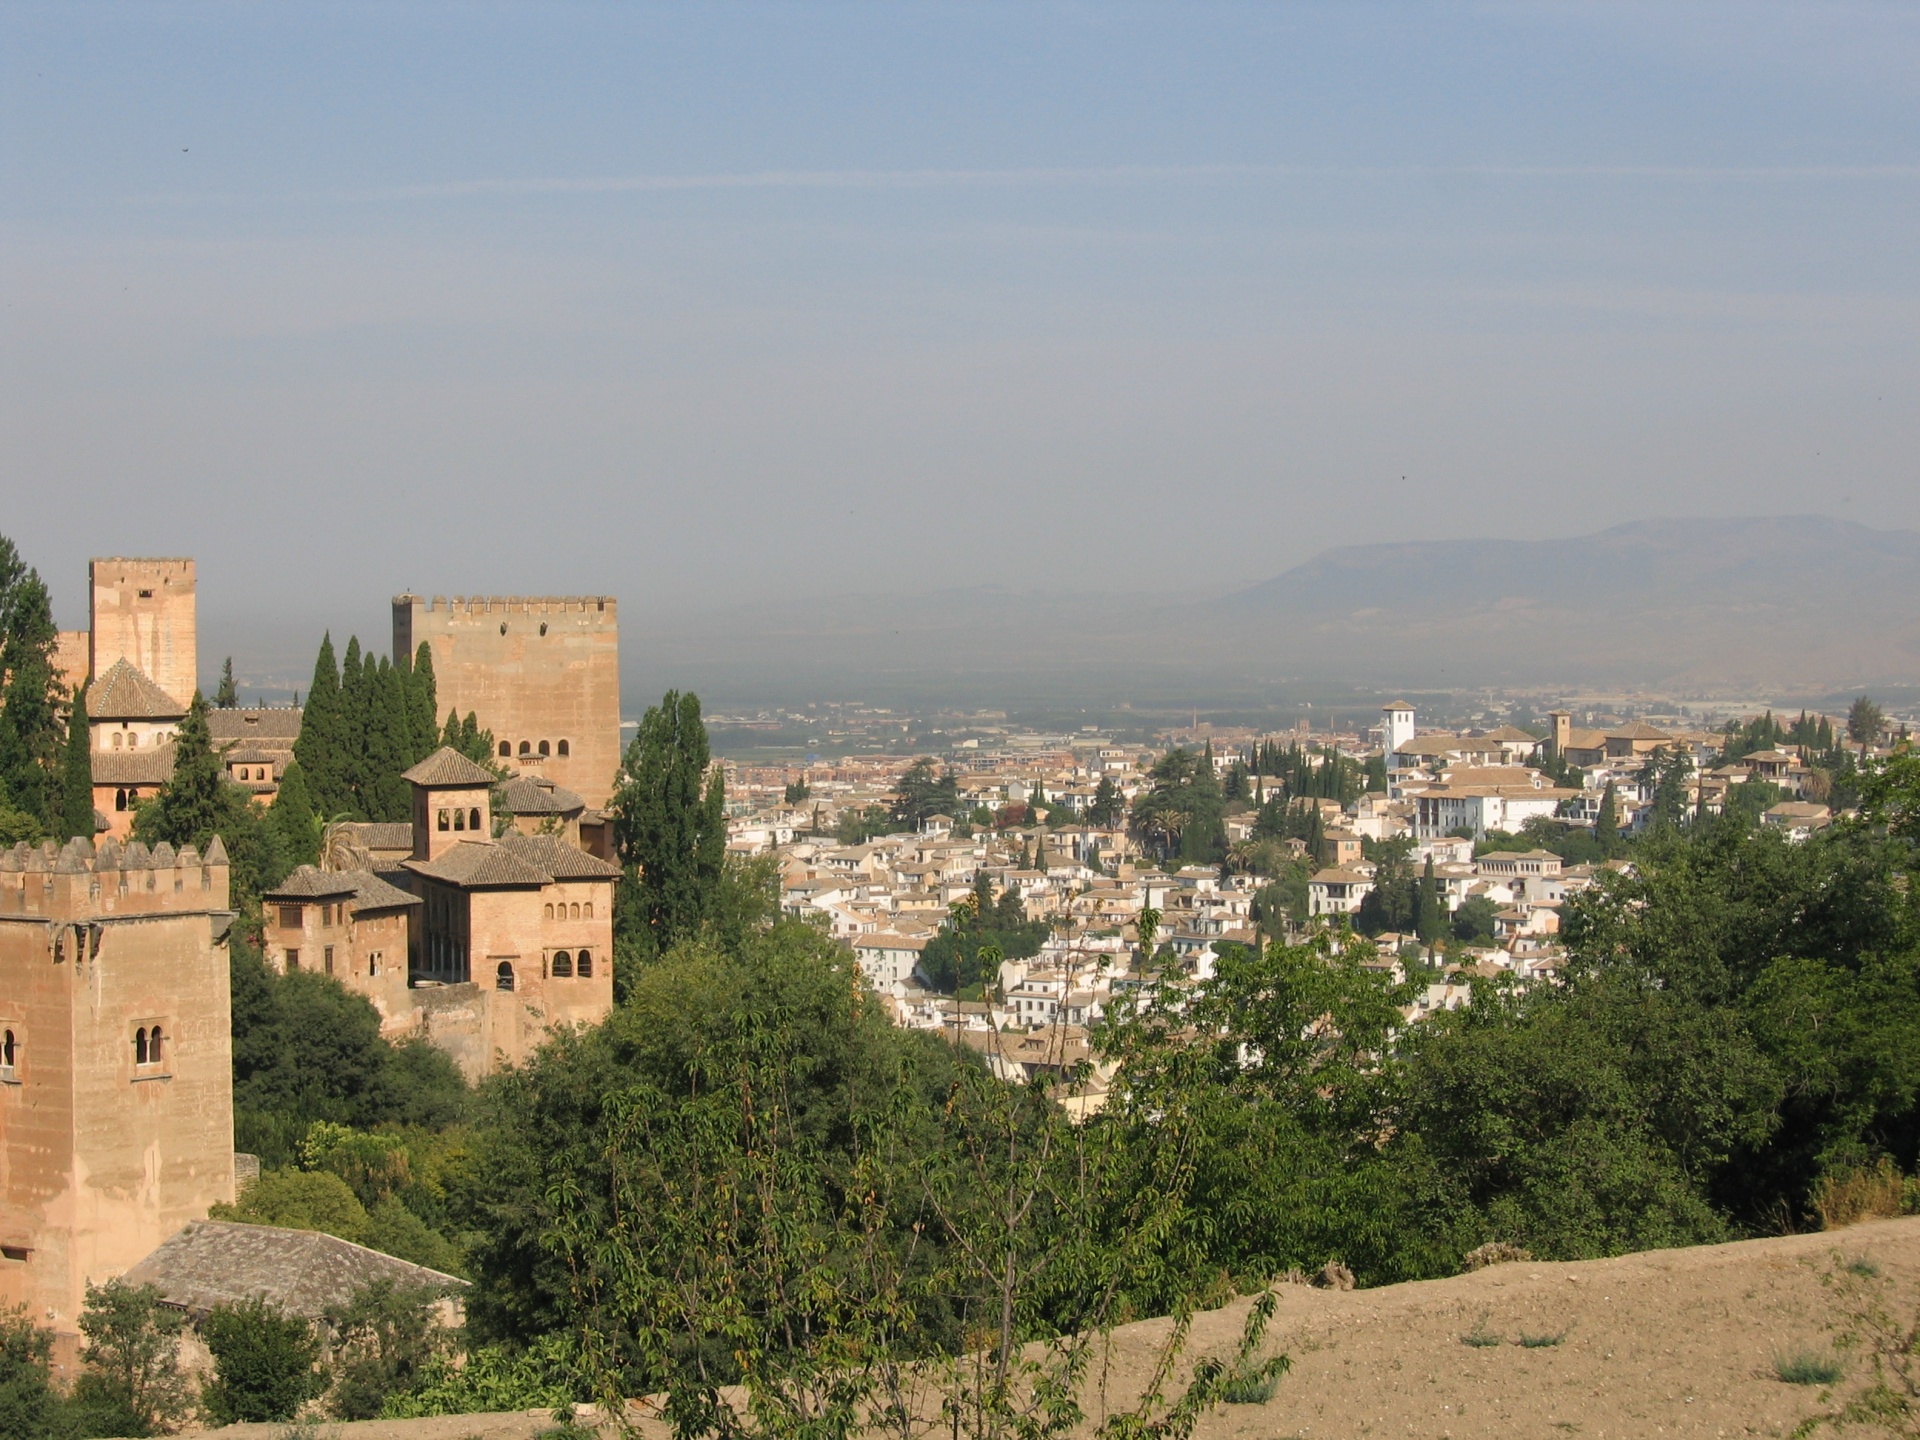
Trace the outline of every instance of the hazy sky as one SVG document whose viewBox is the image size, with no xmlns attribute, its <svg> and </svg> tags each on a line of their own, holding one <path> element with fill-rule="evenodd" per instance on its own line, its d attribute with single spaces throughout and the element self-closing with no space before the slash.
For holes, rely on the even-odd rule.
<svg viewBox="0 0 1920 1440">
<path fill-rule="evenodd" d="M 813 587 L 848 591 L 986 581 L 1184 587 L 1264 578 L 1330 544 L 1379 537 L 1572 534 L 1646 514 L 1822 511 L 1879 524 L 1920 527 L 1920 6 L 1123 4 L 89 5 L 0 4 L 0 525 L 54 583 L 63 623 L 80 623 L 89 553 L 194 554 L 208 627 L 254 620 L 379 631 L 391 592 L 614 592 L 634 608 Z"/>
</svg>

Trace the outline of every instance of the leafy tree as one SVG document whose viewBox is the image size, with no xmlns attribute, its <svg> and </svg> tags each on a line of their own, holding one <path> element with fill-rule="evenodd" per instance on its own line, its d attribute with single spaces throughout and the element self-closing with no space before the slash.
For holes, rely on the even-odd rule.
<svg viewBox="0 0 1920 1440">
<path fill-rule="evenodd" d="M 1199 755 L 1178 746 L 1164 754 L 1150 772 L 1151 788 L 1135 801 L 1132 812 L 1132 826 L 1145 842 L 1155 847 L 1164 859 L 1198 863 L 1217 863 L 1225 858 L 1224 802 L 1209 752 Z"/>
<path fill-rule="evenodd" d="M 1125 802 L 1111 776 L 1103 773 L 1097 785 L 1094 796 L 1088 807 L 1087 816 L 1094 825 L 1104 828 L 1112 828 L 1119 824 L 1125 809 Z"/>
<path fill-rule="evenodd" d="M 624 871 L 615 913 L 624 959 L 645 961 L 696 935 L 708 913 L 721 876 L 726 844 L 723 781 L 717 768 L 709 774 L 710 750 L 697 696 L 668 691 L 660 705 L 648 708 L 623 760 L 623 780 L 611 802 L 615 843 Z"/>
<path fill-rule="evenodd" d="M 259 1296 L 239 1304 L 214 1306 L 199 1328 L 214 1362 L 214 1379 L 202 1387 L 202 1406 L 213 1425 L 289 1421 L 322 1387 L 320 1338 L 306 1320 L 283 1313 Z"/>
<path fill-rule="evenodd" d="M 443 1128 L 463 1117 L 471 1097 L 459 1072 L 446 1053 L 417 1038 L 393 1046 L 380 1037 L 380 1015 L 370 1002 L 328 977 L 305 969 L 282 975 L 270 970 L 257 950 L 239 940 L 229 945 L 236 1147 L 259 1155 L 267 1165 L 291 1165 L 310 1126 L 322 1119 L 366 1129 L 389 1121 Z"/>
<path fill-rule="evenodd" d="M 79 1417 L 67 1406 L 51 1379 L 52 1334 L 32 1324 L 22 1308 L 0 1309 L 0 1435 L 26 1440 L 68 1440 L 79 1432 Z"/>
<path fill-rule="evenodd" d="M 23 564 L 11 540 L 0 535 L 0 805 L 31 816 L 44 827 L 56 823 L 61 815 L 56 774 L 66 731 L 60 712 L 63 690 L 52 665 L 57 636 L 47 589 L 35 570 Z"/>
<path fill-rule="evenodd" d="M 227 709 L 237 708 L 238 702 L 238 694 L 233 672 L 232 658 L 229 656 L 224 659 L 221 673 L 213 703 L 216 708 Z"/>
<path fill-rule="evenodd" d="M 930 816 L 937 814 L 952 816 L 959 807 L 956 777 L 950 768 L 936 778 L 934 760 L 921 756 L 902 774 L 894 789 L 890 812 L 891 822 L 900 829 L 917 831 Z"/>
<path fill-rule="evenodd" d="M 1848 714 L 1847 729 L 1849 738 L 1863 750 L 1876 742 L 1885 722 L 1884 714 L 1880 707 L 1867 696 L 1863 694 L 1853 701 Z"/>
<path fill-rule="evenodd" d="M 338 1376 L 328 1407 L 336 1418 L 349 1421 L 379 1418 L 390 1399 L 413 1388 L 435 1362 L 451 1352 L 451 1338 L 437 1319 L 434 1306 L 443 1293 L 432 1289 L 398 1287 L 390 1280 L 380 1280 L 359 1291 L 345 1304 L 329 1311 L 326 1321 L 336 1337 Z"/>
<path fill-rule="evenodd" d="M 1364 843 L 1375 866 L 1372 891 L 1363 899 L 1355 924 L 1364 934 L 1375 935 L 1388 931 L 1403 933 L 1414 929 L 1418 915 L 1419 881 L 1413 871 L 1411 859 L 1413 841 L 1408 837 Z"/>
<path fill-rule="evenodd" d="M 797 781 L 790 782 L 783 788 L 784 803 L 789 806 L 802 804 L 810 798 L 811 792 L 808 782 L 803 778 Z"/>
<path fill-rule="evenodd" d="M 1450 928 L 1454 938 L 1466 944 L 1483 944 L 1493 941 L 1496 931 L 1497 905 L 1485 896 L 1473 896 L 1463 901 L 1453 912 Z"/>
<path fill-rule="evenodd" d="M 96 817 L 92 786 L 90 727 L 86 701 L 86 686 L 75 694 L 68 716 L 66 745 L 60 768 L 61 794 L 61 833 L 64 838 L 82 837 L 91 841 L 95 835 Z"/>
<path fill-rule="evenodd" d="M 836 821 L 834 836 L 841 844 L 851 846 L 863 844 L 874 837 L 888 833 L 892 823 L 891 813 L 884 807 L 872 805 L 861 809 L 848 808 L 840 813 Z"/>
<path fill-rule="evenodd" d="M 168 1430 L 188 1409 L 187 1385 L 179 1367 L 178 1349 L 185 1313 L 162 1305 L 159 1288 L 150 1285 L 134 1287 L 113 1280 L 104 1286 L 88 1286 L 79 1325 L 83 1336 L 83 1369 L 74 1388 L 73 1403 L 87 1415 L 84 1423 L 91 1434 L 142 1437 Z"/>
<path fill-rule="evenodd" d="M 1666 747 L 1656 751 L 1648 759 L 1641 783 L 1650 800 L 1649 829 L 1660 831 L 1672 830 L 1685 823 L 1688 814 L 1687 799 L 1688 784 L 1693 772 L 1693 763 L 1684 750 L 1678 747 Z"/>
<path fill-rule="evenodd" d="M 325 1233 L 356 1243 L 365 1243 L 368 1225 L 367 1210 L 343 1179 L 328 1172 L 283 1169 L 265 1171 L 247 1185 L 233 1205 L 217 1204 L 210 1210 L 211 1218 Z"/>
</svg>

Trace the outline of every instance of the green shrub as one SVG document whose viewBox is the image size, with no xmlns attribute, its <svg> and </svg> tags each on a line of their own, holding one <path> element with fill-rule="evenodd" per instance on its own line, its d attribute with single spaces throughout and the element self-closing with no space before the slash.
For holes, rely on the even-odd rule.
<svg viewBox="0 0 1920 1440">
<path fill-rule="evenodd" d="M 1799 1351 L 1789 1354 L 1775 1355 L 1774 1362 L 1775 1373 L 1782 1382 L 1798 1385 L 1829 1385 L 1840 1379 L 1845 1372 L 1839 1361 L 1829 1354 L 1811 1351 Z"/>
<path fill-rule="evenodd" d="M 320 1391 L 324 1381 L 317 1368 L 321 1350 L 319 1338 L 306 1320 L 284 1314 L 258 1297 L 237 1306 L 215 1306 L 201 1326 L 201 1334 L 214 1360 L 216 1378 L 202 1388 L 202 1406 L 212 1424 L 291 1421 L 302 1405 Z"/>
</svg>

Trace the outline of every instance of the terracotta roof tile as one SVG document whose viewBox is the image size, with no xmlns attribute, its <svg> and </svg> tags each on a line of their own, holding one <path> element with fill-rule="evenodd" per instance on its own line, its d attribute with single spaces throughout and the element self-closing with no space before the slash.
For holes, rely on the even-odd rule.
<svg viewBox="0 0 1920 1440">
<path fill-rule="evenodd" d="M 413 784 L 425 787 L 492 787 L 496 778 L 492 773 L 450 747 L 444 746 L 403 774 L 402 778 Z"/>
<path fill-rule="evenodd" d="M 89 686 L 87 697 L 89 718 L 95 720 L 178 719 L 185 715 L 187 707 L 170 696 L 140 670 L 122 657 Z"/>
</svg>

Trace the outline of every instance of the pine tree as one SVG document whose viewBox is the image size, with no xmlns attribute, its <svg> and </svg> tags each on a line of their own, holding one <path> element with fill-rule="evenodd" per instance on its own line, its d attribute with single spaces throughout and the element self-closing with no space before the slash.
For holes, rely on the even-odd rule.
<svg viewBox="0 0 1920 1440">
<path fill-rule="evenodd" d="M 214 704 L 216 708 L 227 709 L 236 708 L 238 703 L 237 689 L 234 679 L 232 657 L 228 656 L 224 660 L 220 679 L 217 686 Z"/>
<path fill-rule="evenodd" d="M 90 730 L 84 685 L 75 696 L 69 713 L 67 743 L 61 766 L 62 822 L 60 829 L 63 838 L 83 837 L 91 841 L 95 833 L 96 819 L 92 785 Z"/>
<path fill-rule="evenodd" d="M 329 633 L 325 635 L 316 659 L 313 680 L 302 715 L 301 732 L 293 751 L 303 771 L 312 801 L 323 817 L 334 818 L 350 812 L 352 795 L 346 789 L 340 759 L 343 746 L 340 675 Z"/>
<path fill-rule="evenodd" d="M 668 691 L 659 706 L 648 708 L 622 762 L 626 779 L 612 801 L 615 842 L 625 873 L 621 886 L 623 901 L 615 910 L 629 954 L 642 959 L 662 954 L 677 942 L 695 935 L 710 911 L 714 893 L 720 882 L 725 856 L 724 792 L 719 770 L 709 775 L 710 750 L 697 696 Z"/>
</svg>

